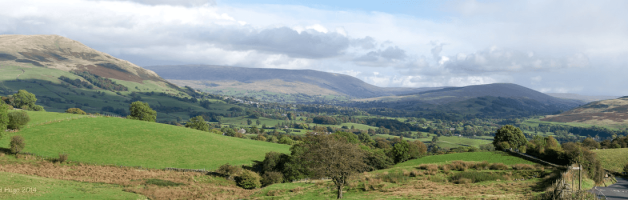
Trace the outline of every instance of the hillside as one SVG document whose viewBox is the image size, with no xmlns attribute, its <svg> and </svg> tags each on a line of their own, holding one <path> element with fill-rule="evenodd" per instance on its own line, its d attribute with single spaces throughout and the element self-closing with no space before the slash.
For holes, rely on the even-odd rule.
<svg viewBox="0 0 628 200">
<path fill-rule="evenodd" d="M 192 115 L 191 111 L 200 112 L 227 113 L 227 109 L 236 106 L 225 102 L 217 96 L 205 96 L 189 89 L 183 89 L 165 80 L 154 72 L 140 67 L 129 62 L 92 49 L 76 41 L 56 35 L 0 35 L 0 96 L 11 95 L 19 90 L 24 89 L 36 95 L 38 100 L 37 104 L 44 106 L 45 110 L 60 112 L 73 107 L 79 108 L 91 113 L 98 112 L 123 116 L 127 115 L 129 102 L 140 100 L 147 102 L 159 112 L 157 121 L 169 121 L 179 119 L 187 119 Z M 204 108 L 194 98 L 209 98 L 214 104 L 210 107 Z"/>
<path fill-rule="evenodd" d="M 58 153 L 68 153 L 70 160 L 89 163 L 110 164 L 129 166 L 140 166 L 150 168 L 164 168 L 169 167 L 195 169 L 214 169 L 226 163 L 239 165 L 252 163 L 253 160 L 263 160 L 265 153 L 271 151 L 288 153 L 289 146 L 285 145 L 231 137 L 170 125 L 111 117 L 88 117 L 66 120 L 70 114 L 60 114 L 39 116 L 47 112 L 29 112 L 29 115 L 38 120 L 30 123 L 28 127 L 16 133 L 9 133 L 0 140 L 0 146 L 5 148 L 9 147 L 9 140 L 12 135 L 22 135 L 27 143 L 24 151 L 50 157 L 57 157 Z M 53 123 L 37 123 L 49 120 L 63 120 Z"/>
<path fill-rule="evenodd" d="M 619 97 L 620 96 L 594 96 L 584 95 L 569 93 L 546 93 L 546 94 L 556 98 L 569 99 L 579 100 L 587 103 L 597 101 L 612 99 L 615 99 Z"/>
<path fill-rule="evenodd" d="M 456 114 L 465 115 L 472 115 L 476 117 L 523 117 L 535 115 L 549 114 L 553 114 L 579 106 L 584 103 L 578 100 L 559 99 L 519 85 L 507 83 L 495 83 L 497 84 L 476 85 L 461 87 L 452 87 L 426 91 L 400 96 L 391 96 L 357 100 L 350 105 L 363 108 L 382 107 L 403 110 L 407 112 L 436 113 Z"/>
<path fill-rule="evenodd" d="M 222 94 L 237 91 L 233 94 L 255 96 L 254 92 L 262 92 L 268 94 L 262 96 L 267 96 L 287 94 L 302 94 L 311 96 L 322 95 L 322 96 L 329 95 L 341 97 L 361 98 L 365 98 L 413 93 L 432 89 L 436 88 L 384 88 L 371 85 L 351 76 L 340 74 L 309 70 L 269 69 L 203 65 L 185 65 L 181 66 L 147 66 L 146 68 L 154 71 L 166 79 L 181 86 L 187 85 L 200 90 Z"/>
<path fill-rule="evenodd" d="M 622 98 L 592 102 L 557 115 L 550 115 L 545 117 L 542 121 L 559 122 L 576 122 L 595 125 L 625 126 L 628 119 L 628 97 L 620 97 Z"/>
</svg>

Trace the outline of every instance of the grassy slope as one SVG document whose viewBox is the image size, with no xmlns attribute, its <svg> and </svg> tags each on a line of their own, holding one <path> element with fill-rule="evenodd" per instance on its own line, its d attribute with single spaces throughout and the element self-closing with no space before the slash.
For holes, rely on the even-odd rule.
<svg viewBox="0 0 628 200">
<path fill-rule="evenodd" d="M 15 91 L 24 89 L 37 95 L 41 100 L 43 96 L 62 99 L 64 102 L 51 102 L 47 105 L 38 100 L 38 104 L 43 106 L 47 111 L 62 112 L 68 108 L 77 107 L 77 103 L 81 104 L 80 108 L 87 112 L 92 113 L 101 111 L 102 107 L 111 106 L 117 109 L 121 108 L 128 111 L 129 103 L 123 102 L 130 99 L 128 95 L 132 92 L 154 92 L 159 93 L 163 92 L 188 96 L 172 89 L 162 86 L 153 81 L 144 81 L 141 85 L 140 83 L 118 80 L 114 82 L 127 86 L 130 91 L 123 92 L 119 95 L 112 91 L 81 88 L 77 88 L 73 86 L 66 88 L 60 85 L 63 82 L 57 78 L 63 75 L 72 79 L 81 78 L 71 73 L 59 70 L 39 67 L 32 67 L 2 66 L 0 69 L 0 87 L 7 88 Z M 161 104 L 170 107 L 191 108 L 196 111 L 206 112 L 225 113 L 227 109 L 235 106 L 219 100 L 211 100 L 218 102 L 211 105 L 211 109 L 206 109 L 202 107 L 197 103 L 182 102 L 170 97 L 155 95 L 149 96 L 145 95 L 141 95 L 143 101 L 147 102 L 151 105 L 157 105 Z M 158 113 L 158 120 L 173 120 L 179 117 L 185 120 L 189 119 L 188 112 L 176 112 L 174 113 Z M 105 92 L 103 96 L 97 94 L 97 91 Z M 41 80 L 53 82 L 51 84 L 45 83 Z M 22 80 L 19 83 L 16 79 Z M 32 81 L 38 81 L 34 84 Z"/>
<path fill-rule="evenodd" d="M 412 160 L 397 164 L 393 167 L 402 167 L 417 166 L 421 164 L 436 163 L 445 163 L 456 160 L 469 161 L 487 161 L 490 163 L 501 163 L 509 165 L 516 164 L 536 164 L 533 162 L 529 161 L 516 157 L 508 155 L 504 153 L 490 152 L 468 152 L 466 153 L 459 153 L 439 155 L 428 156 L 417 159 Z"/>
<path fill-rule="evenodd" d="M 0 181 L 3 192 L 0 192 L 0 199 L 80 199 L 146 199 L 141 195 L 122 191 L 122 188 L 118 186 L 109 184 L 89 183 L 70 181 L 52 179 L 13 173 L 0 172 Z M 4 191 L 6 189 L 13 190 L 17 189 L 16 193 Z"/>
<path fill-rule="evenodd" d="M 170 167 L 200 169 L 214 169 L 225 163 L 236 164 L 249 164 L 253 160 L 263 160 L 266 152 L 273 151 L 285 153 L 289 153 L 289 146 L 285 145 L 235 138 L 169 125 L 116 118 L 97 117 L 99 118 L 85 118 L 31 127 L 14 134 L 22 135 L 25 139 L 27 145 L 24 151 L 44 156 L 56 157 L 60 152 L 68 153 L 70 160 L 84 162 L 160 168 Z M 1 146 L 8 147 L 9 137 L 4 137 L 0 142 Z"/>
<path fill-rule="evenodd" d="M 621 148 L 619 149 L 607 149 L 593 150 L 597 155 L 601 162 L 603 167 L 608 170 L 610 170 L 618 172 L 622 172 L 625 165 L 628 164 L 628 148 Z"/>
</svg>

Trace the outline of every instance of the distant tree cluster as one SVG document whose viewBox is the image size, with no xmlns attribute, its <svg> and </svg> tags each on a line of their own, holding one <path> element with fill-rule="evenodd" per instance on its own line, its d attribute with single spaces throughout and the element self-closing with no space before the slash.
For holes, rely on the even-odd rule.
<svg viewBox="0 0 628 200">
<path fill-rule="evenodd" d="M 106 107 L 102 107 L 101 111 L 106 112 L 114 113 L 121 116 L 125 117 L 129 114 L 128 113 L 125 109 L 120 108 L 116 109 L 111 106 L 104 106 Z"/>
<path fill-rule="evenodd" d="M 84 78 L 84 79 L 88 81 L 92 84 L 97 86 L 98 87 L 106 90 L 117 91 L 128 91 L 128 89 L 125 85 L 118 84 L 110 79 L 99 76 L 86 71 L 73 71 L 73 73 Z"/>
<path fill-rule="evenodd" d="M 320 124 L 324 124 L 331 125 L 342 124 L 337 121 L 337 120 L 332 117 L 326 116 L 317 116 L 313 118 L 313 123 Z"/>
<path fill-rule="evenodd" d="M 73 80 L 70 78 L 64 76 L 60 76 L 59 79 L 70 84 L 79 88 L 84 88 L 93 89 L 93 85 L 88 82 L 84 81 L 83 81 L 79 79 L 78 78 Z"/>
</svg>

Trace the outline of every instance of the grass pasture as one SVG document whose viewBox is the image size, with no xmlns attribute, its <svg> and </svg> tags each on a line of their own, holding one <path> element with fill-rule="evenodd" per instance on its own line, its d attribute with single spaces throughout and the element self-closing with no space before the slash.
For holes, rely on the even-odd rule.
<svg viewBox="0 0 628 200">
<path fill-rule="evenodd" d="M 89 183 L 72 181 L 60 180 L 20 174 L 0 172 L 0 186 L 4 192 L 0 192 L 0 199 L 73 199 L 91 199 L 95 200 L 102 199 L 147 199 L 144 196 L 128 192 L 124 192 L 122 187 L 110 184 L 94 183 Z"/>
<path fill-rule="evenodd" d="M 618 172 L 622 172 L 625 165 L 628 164 L 628 148 L 619 148 L 617 149 L 605 149 L 593 150 L 597 155 L 598 159 L 601 161 L 603 168 L 609 170 Z"/>
<path fill-rule="evenodd" d="M 12 134 L 21 135 L 25 138 L 26 144 L 24 151 L 34 153 L 41 156 L 56 157 L 63 152 L 67 153 L 72 161 L 103 164 L 111 164 L 129 166 L 140 166 L 150 168 L 164 168 L 169 167 L 193 169 L 214 169 L 225 163 L 236 165 L 252 163 L 252 160 L 263 160 L 265 153 L 272 151 L 284 153 L 289 153 L 289 146 L 285 145 L 224 136 L 186 128 L 162 124 L 110 117 L 98 117 L 94 118 L 85 118 L 31 127 Z M 0 146 L 8 148 L 10 135 L 0 140 Z M 30 116 L 37 117 L 39 113 Z"/>
</svg>

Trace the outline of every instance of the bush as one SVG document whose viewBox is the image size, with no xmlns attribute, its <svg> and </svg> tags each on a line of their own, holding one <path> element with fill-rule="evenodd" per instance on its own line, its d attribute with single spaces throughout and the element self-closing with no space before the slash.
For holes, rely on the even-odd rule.
<svg viewBox="0 0 628 200">
<path fill-rule="evenodd" d="M 261 182 L 264 187 L 270 185 L 277 183 L 282 183 L 283 181 L 283 174 L 279 172 L 267 172 L 262 176 L 262 180 Z"/>
<path fill-rule="evenodd" d="M 59 153 L 59 157 L 57 161 L 61 163 L 66 162 L 68 158 L 68 154 L 65 153 L 61 154 L 63 153 Z"/>
<path fill-rule="evenodd" d="M 234 166 L 227 163 L 219 167 L 216 171 L 216 173 L 218 173 L 228 177 L 228 179 L 232 179 L 233 177 L 237 176 L 241 173 L 243 169 L 242 168 L 238 166 Z"/>
<path fill-rule="evenodd" d="M 495 146 L 492 144 L 482 144 L 484 145 L 480 145 L 480 150 L 485 151 L 493 151 L 495 150 Z"/>
<path fill-rule="evenodd" d="M 43 106 L 38 105 L 34 105 L 30 107 L 30 110 L 35 111 L 45 111 L 45 108 L 44 110 Z"/>
<path fill-rule="evenodd" d="M 260 181 L 261 177 L 256 173 L 248 170 L 243 170 L 241 174 L 236 179 L 236 184 L 241 187 L 245 189 L 253 189 L 261 187 L 261 183 Z"/>
<path fill-rule="evenodd" d="M 0 101 L 0 138 L 1 140 L 2 135 L 1 133 L 4 132 L 7 128 L 8 123 L 9 125 L 9 119 L 8 115 L 9 105 L 6 104 L 2 101 Z"/>
<path fill-rule="evenodd" d="M 70 108 L 65 111 L 67 113 L 75 114 L 79 114 L 83 115 L 87 114 L 87 113 L 79 108 Z"/>
<path fill-rule="evenodd" d="M 490 164 L 486 161 L 482 161 L 484 162 L 476 163 L 474 167 L 477 170 L 483 170 L 488 169 Z"/>
<path fill-rule="evenodd" d="M 508 166 L 502 163 L 494 163 L 490 165 L 489 169 L 494 170 L 507 170 L 508 168 Z"/>
<path fill-rule="evenodd" d="M 18 152 L 22 151 L 25 146 L 25 142 L 23 137 L 19 135 L 18 135 L 11 137 L 10 147 L 10 151 L 15 154 L 20 153 Z"/>
<path fill-rule="evenodd" d="M 16 112 L 12 112 L 8 113 L 9 121 L 7 128 L 10 129 L 18 130 L 20 129 L 30 121 L 30 117 L 28 116 L 27 112 L 23 111 L 18 111 Z"/>
</svg>

